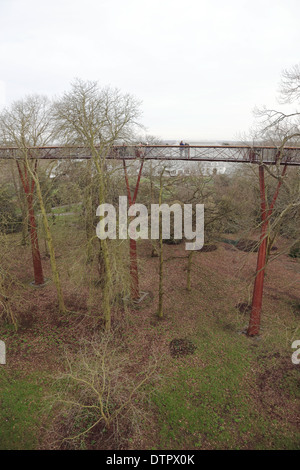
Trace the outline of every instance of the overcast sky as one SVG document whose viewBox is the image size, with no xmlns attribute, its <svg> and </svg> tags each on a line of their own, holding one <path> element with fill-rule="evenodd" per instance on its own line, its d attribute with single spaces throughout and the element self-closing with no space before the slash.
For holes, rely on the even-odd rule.
<svg viewBox="0 0 300 470">
<path fill-rule="evenodd" d="M 110 85 L 133 94 L 142 101 L 143 121 L 148 133 L 165 139 L 192 140 L 233 140 L 249 130 L 253 122 L 253 107 L 264 105 L 279 108 L 276 98 L 281 71 L 299 62 L 300 45 L 300 0 L 80 0 L 0 0 L 0 108 L 30 93 L 41 93 L 52 96 L 61 94 L 75 77 L 99 81 L 100 85 Z"/>
</svg>

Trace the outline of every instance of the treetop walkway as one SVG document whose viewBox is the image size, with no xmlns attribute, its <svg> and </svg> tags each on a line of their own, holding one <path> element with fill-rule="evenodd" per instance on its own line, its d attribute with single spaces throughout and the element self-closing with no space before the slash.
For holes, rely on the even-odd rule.
<svg viewBox="0 0 300 470">
<path fill-rule="evenodd" d="M 251 163 L 275 164 L 279 163 L 283 165 L 300 166 L 300 147 L 286 147 L 282 148 L 273 146 L 228 145 L 168 145 L 117 145 L 113 146 L 108 149 L 103 148 L 103 153 L 107 159 L 116 160 L 135 160 L 133 159 L 172 161 L 218 162 Z M 70 160 L 91 159 L 92 155 L 91 151 L 88 147 L 82 146 L 42 146 L 40 147 L 31 147 L 27 149 L 30 158 L 44 160 Z M 0 147 L 0 159 L 22 159 L 22 152 L 18 147 Z M 99 146 L 96 150 L 100 150 Z"/>
</svg>

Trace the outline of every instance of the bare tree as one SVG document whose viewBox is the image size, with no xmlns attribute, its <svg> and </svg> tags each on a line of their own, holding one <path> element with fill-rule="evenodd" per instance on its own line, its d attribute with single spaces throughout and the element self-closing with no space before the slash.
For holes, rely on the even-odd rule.
<svg viewBox="0 0 300 470">
<path fill-rule="evenodd" d="M 10 109 L 5 109 L 0 116 L 0 130 L 2 140 L 7 144 L 15 146 L 19 149 L 19 160 L 17 160 L 17 165 L 20 178 L 26 198 L 29 218 L 31 244 L 35 284 L 40 285 L 44 283 L 44 278 L 38 241 L 36 220 L 34 210 L 34 201 L 33 203 L 35 182 L 30 173 L 29 167 L 33 169 L 37 164 L 37 162 L 28 158 L 28 146 L 33 145 L 37 145 L 39 141 L 38 130 L 39 124 L 32 108 L 37 104 L 38 98 L 33 97 L 24 101 L 20 101 L 13 103 Z"/>
<path fill-rule="evenodd" d="M 55 103 L 55 117 L 58 134 L 64 143 L 85 145 L 90 150 L 98 181 L 98 192 L 99 204 L 105 203 L 107 190 L 107 173 L 106 158 L 113 144 L 131 139 L 140 114 L 139 103 L 135 98 L 128 94 L 122 94 L 118 89 L 100 88 L 96 82 L 77 80 L 72 85 L 71 91 L 66 93 Z M 100 241 L 100 261 L 103 265 L 103 298 L 102 303 L 106 331 L 110 330 L 111 324 L 111 308 L 110 303 L 112 276 L 108 243 L 106 239 Z"/>
<path fill-rule="evenodd" d="M 27 198 L 30 226 L 33 260 L 36 284 L 43 284 L 44 280 L 38 243 L 36 223 L 33 205 L 34 189 L 36 189 L 50 255 L 50 259 L 53 278 L 57 291 L 59 310 L 61 313 L 65 312 L 65 308 L 60 279 L 56 263 L 53 241 L 44 203 L 43 196 L 37 171 L 37 160 L 35 157 L 35 147 L 44 146 L 48 144 L 52 141 L 54 136 L 53 131 L 52 106 L 47 97 L 39 95 L 31 95 L 22 100 L 14 102 L 9 108 L 4 110 L 0 116 L 0 131 L 4 142 L 17 147 L 16 161 L 21 181 Z"/>
<path fill-rule="evenodd" d="M 259 165 L 260 196 L 261 202 L 261 232 L 255 280 L 252 301 L 252 307 L 247 335 L 252 336 L 259 335 L 265 270 L 268 261 L 271 248 L 278 233 L 281 222 L 287 215 L 299 210 L 300 204 L 300 186 L 290 185 L 287 173 L 287 165 L 282 165 L 285 161 L 285 146 L 295 144 L 299 141 L 300 135 L 300 113 L 296 110 L 289 114 L 264 107 L 260 110 L 256 110 L 256 115 L 259 119 L 257 133 L 258 136 L 266 142 L 271 144 L 277 146 L 275 165 L 266 165 L 260 160 Z M 280 94 L 280 101 L 283 103 L 290 103 L 299 101 L 300 97 L 300 73 L 299 64 L 291 69 L 283 71 Z M 277 202 L 279 191 L 282 186 L 288 194 L 288 200 L 279 213 L 274 212 L 275 203 Z M 265 170 L 274 179 L 276 183 L 273 195 L 268 199 L 266 192 L 265 177 Z"/>
<path fill-rule="evenodd" d="M 280 90 L 281 97 L 280 101 L 283 103 L 291 103 L 300 101 L 300 64 L 296 64 L 289 69 L 285 69 L 282 73 L 281 83 Z"/>
</svg>

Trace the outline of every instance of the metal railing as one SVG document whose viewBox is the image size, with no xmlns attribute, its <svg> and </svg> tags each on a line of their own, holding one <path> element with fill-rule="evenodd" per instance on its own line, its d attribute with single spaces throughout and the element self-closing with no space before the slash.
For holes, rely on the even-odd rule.
<svg viewBox="0 0 300 470">
<path fill-rule="evenodd" d="M 280 164 L 295 165 L 300 167 L 300 147 L 286 147 L 281 151 L 278 147 L 264 146 L 211 145 L 191 145 L 187 146 L 169 145 L 139 145 L 135 146 L 127 145 L 120 145 L 100 150 L 107 159 L 126 160 L 136 159 L 174 161 L 210 161 L 244 163 L 255 163 L 276 164 L 280 159 Z M 29 157 L 37 159 L 57 160 L 70 159 L 68 160 L 88 159 L 92 158 L 91 150 L 87 147 L 81 146 L 48 146 L 46 147 L 31 147 L 27 149 Z M 20 159 L 25 154 L 15 147 L 0 147 L 0 159 Z"/>
</svg>

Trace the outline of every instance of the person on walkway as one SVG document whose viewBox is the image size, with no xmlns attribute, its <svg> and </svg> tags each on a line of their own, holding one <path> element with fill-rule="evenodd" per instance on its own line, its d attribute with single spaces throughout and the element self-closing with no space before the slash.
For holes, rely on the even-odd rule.
<svg viewBox="0 0 300 470">
<path fill-rule="evenodd" d="M 180 147 L 180 157 L 182 157 L 184 148 L 185 145 L 183 141 L 181 139 L 180 145 L 179 143 Z"/>
</svg>

